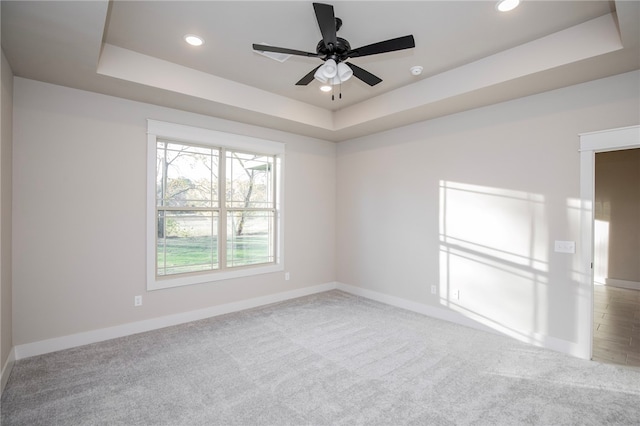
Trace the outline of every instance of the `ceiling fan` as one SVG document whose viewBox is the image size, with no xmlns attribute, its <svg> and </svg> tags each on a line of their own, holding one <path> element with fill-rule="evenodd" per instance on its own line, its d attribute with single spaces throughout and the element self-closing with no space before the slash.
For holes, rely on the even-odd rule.
<svg viewBox="0 0 640 426">
<path fill-rule="evenodd" d="M 416 47 L 413 36 L 409 35 L 375 43 L 354 49 L 352 49 L 348 41 L 337 36 L 337 32 L 342 25 L 342 20 L 335 17 L 332 4 L 313 3 L 314 10 L 323 39 L 317 44 L 315 53 L 279 47 L 257 44 L 253 44 L 253 49 L 260 52 L 270 52 L 301 56 L 320 58 L 324 63 L 315 68 L 299 80 L 296 85 L 308 85 L 314 78 L 324 83 L 339 84 L 354 76 L 369 85 L 374 86 L 382 81 L 379 77 L 351 63 L 345 61 L 350 58 L 359 57 L 396 51 Z"/>
</svg>

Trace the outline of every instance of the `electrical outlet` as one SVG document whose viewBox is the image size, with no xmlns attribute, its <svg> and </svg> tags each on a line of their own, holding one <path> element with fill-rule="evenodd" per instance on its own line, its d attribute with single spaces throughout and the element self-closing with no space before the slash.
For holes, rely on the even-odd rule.
<svg viewBox="0 0 640 426">
<path fill-rule="evenodd" d="M 436 293 L 437 295 L 437 289 L 436 285 L 431 285 L 431 294 L 435 295 Z"/>
<path fill-rule="evenodd" d="M 138 295 L 134 297 L 134 306 L 136 306 L 137 307 L 142 305 L 142 296 L 140 295 Z"/>
<path fill-rule="evenodd" d="M 290 280 L 290 274 L 289 272 L 285 272 L 285 280 L 288 280 L 286 281 Z"/>
</svg>

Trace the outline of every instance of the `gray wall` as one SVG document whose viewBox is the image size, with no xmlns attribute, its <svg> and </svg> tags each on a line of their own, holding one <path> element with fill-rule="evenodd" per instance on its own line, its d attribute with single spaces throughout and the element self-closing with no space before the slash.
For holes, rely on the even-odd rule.
<svg viewBox="0 0 640 426">
<path fill-rule="evenodd" d="M 185 312 L 335 281 L 335 144 L 276 131 L 24 79 L 16 78 L 14 82 L 14 252 L 13 274 L 14 346 L 56 337 Z M 146 292 L 145 266 L 146 122 L 148 118 L 264 138 L 286 143 L 285 166 L 285 270 L 291 273 L 290 281 L 284 281 L 284 273 L 269 274 L 191 286 Z M 134 295 L 143 295 L 143 307 L 133 307 Z"/>
<path fill-rule="evenodd" d="M 4 367 L 13 346 L 12 337 L 12 255 L 11 251 L 12 233 L 12 120 L 13 114 L 12 110 L 13 96 L 13 73 L 2 51 L 1 64 L 1 76 L 0 113 L 1 117 L 0 130 L 0 263 L 0 370 Z"/>
<path fill-rule="evenodd" d="M 591 327 L 587 320 L 576 319 L 577 301 L 584 296 L 576 271 L 580 269 L 578 254 L 554 253 L 554 240 L 577 241 L 576 253 L 580 253 L 580 242 L 579 217 L 580 177 L 579 133 L 639 124 L 640 110 L 640 73 L 633 72 L 416 124 L 339 144 L 337 156 L 337 281 L 462 315 L 476 322 L 531 342 L 543 342 L 551 338 L 561 342 L 576 342 L 581 327 Z M 431 294 L 431 285 L 436 286 L 438 295 Z"/>
<path fill-rule="evenodd" d="M 607 235 L 603 237 L 607 243 L 606 257 L 601 259 L 595 258 L 596 263 L 602 261 L 602 270 L 607 272 L 606 278 L 640 283 L 640 149 L 633 149 L 600 153 L 596 154 L 595 171 L 596 184 L 595 199 L 595 219 L 604 223 Z"/>
</svg>

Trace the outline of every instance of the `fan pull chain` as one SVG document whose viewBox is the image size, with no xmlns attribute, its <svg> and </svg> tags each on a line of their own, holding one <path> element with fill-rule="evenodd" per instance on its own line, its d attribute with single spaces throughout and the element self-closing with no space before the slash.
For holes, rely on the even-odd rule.
<svg viewBox="0 0 640 426">
<path fill-rule="evenodd" d="M 341 89 L 342 85 L 342 81 L 340 81 L 339 84 L 339 99 L 342 99 L 342 94 Z M 336 100 L 335 99 L 335 96 L 333 92 L 332 93 L 332 101 Z"/>
</svg>

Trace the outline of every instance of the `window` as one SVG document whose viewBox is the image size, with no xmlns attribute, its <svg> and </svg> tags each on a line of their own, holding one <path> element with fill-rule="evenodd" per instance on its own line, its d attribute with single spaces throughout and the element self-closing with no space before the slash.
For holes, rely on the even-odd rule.
<svg viewBox="0 0 640 426">
<path fill-rule="evenodd" d="M 281 176 L 283 168 L 284 145 L 280 143 L 156 121 L 148 119 L 148 181 L 147 270 L 149 290 L 199 283 L 282 270 L 282 217 L 279 206 L 282 202 Z"/>
</svg>

